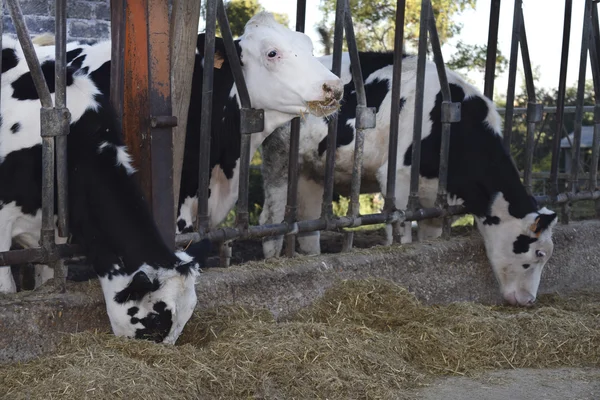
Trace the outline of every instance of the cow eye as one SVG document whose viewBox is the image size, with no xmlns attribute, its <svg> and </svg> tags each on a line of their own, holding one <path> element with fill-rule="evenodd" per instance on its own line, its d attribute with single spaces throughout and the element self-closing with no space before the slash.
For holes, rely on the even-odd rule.
<svg viewBox="0 0 600 400">
<path fill-rule="evenodd" d="M 521 266 L 525 269 L 529 268 L 530 266 L 530 264 L 524 264 Z"/>
<path fill-rule="evenodd" d="M 277 56 L 277 51 L 273 50 L 272 50 L 267 54 L 269 58 L 273 58 Z"/>
<path fill-rule="evenodd" d="M 544 251 L 538 250 L 536 250 L 536 256 L 540 258 L 545 256 L 546 255 Z"/>
</svg>

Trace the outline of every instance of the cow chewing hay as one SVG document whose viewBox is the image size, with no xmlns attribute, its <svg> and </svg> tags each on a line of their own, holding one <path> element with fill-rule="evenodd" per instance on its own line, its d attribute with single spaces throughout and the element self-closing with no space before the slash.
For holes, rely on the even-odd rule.
<svg viewBox="0 0 600 400">
<path fill-rule="evenodd" d="M 387 398 L 409 396 L 412 390 L 440 375 L 473 375 L 490 369 L 600 366 L 600 294 L 581 294 L 574 297 L 542 296 L 534 307 L 526 310 L 469 303 L 458 303 L 446 306 L 424 306 L 406 290 L 384 280 L 344 281 L 327 291 L 322 299 L 287 321 L 275 322 L 268 311 L 254 311 L 237 308 L 222 308 L 196 314 L 188 324 L 177 346 L 160 346 L 147 342 L 129 340 L 108 335 L 84 333 L 68 336 L 55 353 L 28 363 L 0 367 L 0 391 L 12 399 L 46 399 L 58 396 L 62 399 L 102 398 L 159 399 L 222 398 Z"/>
</svg>

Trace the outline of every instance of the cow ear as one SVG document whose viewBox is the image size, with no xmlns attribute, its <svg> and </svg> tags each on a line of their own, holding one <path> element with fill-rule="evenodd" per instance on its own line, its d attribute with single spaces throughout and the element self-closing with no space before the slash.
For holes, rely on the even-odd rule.
<svg viewBox="0 0 600 400">
<path fill-rule="evenodd" d="M 148 293 L 158 290 L 160 286 L 158 280 L 151 281 L 147 274 L 142 271 L 138 271 L 133 277 L 128 286 L 119 292 L 116 293 L 114 299 L 118 303 L 124 303 L 128 301 L 139 301 Z"/>
<path fill-rule="evenodd" d="M 549 214 L 538 214 L 538 216 L 530 227 L 530 230 L 534 233 L 536 237 L 539 237 L 543 231 L 553 227 L 557 221 L 557 213 L 551 213 Z"/>
<path fill-rule="evenodd" d="M 200 241 L 191 245 L 185 250 L 187 254 L 194 258 L 196 262 L 198 262 L 201 268 L 206 264 L 206 261 L 211 250 L 211 243 L 209 239 L 204 239 Z"/>
<path fill-rule="evenodd" d="M 214 68 L 219 69 L 221 68 L 225 60 L 224 54 L 221 53 L 220 50 L 216 50 L 214 56 Z"/>
<path fill-rule="evenodd" d="M 226 56 L 224 43 L 222 38 L 215 37 L 215 45 L 214 64 L 214 68 L 220 69 L 225 61 L 226 60 Z M 196 47 L 199 54 L 203 57 L 205 45 L 205 33 L 199 33 L 197 39 L 197 43 Z"/>
</svg>

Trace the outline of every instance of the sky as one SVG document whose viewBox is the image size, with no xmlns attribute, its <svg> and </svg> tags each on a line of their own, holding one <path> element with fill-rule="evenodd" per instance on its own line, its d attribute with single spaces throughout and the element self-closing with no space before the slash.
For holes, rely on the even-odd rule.
<svg viewBox="0 0 600 400">
<path fill-rule="evenodd" d="M 523 0 L 523 10 L 532 67 L 539 66 L 541 74 L 539 86 L 547 88 L 554 88 L 558 86 L 560 66 L 565 0 Z M 477 0 L 475 9 L 469 9 L 454 19 L 463 25 L 461 33 L 442 48 L 445 60 L 449 59 L 453 52 L 452 46 L 458 39 L 470 44 L 486 44 L 487 40 L 490 6 L 490 0 Z M 573 0 L 567 81 L 568 86 L 576 84 L 579 71 L 583 18 L 584 0 Z M 499 29 L 498 46 L 504 56 L 509 59 L 510 53 L 514 0 L 503 0 L 501 3 Z M 306 21 L 306 32 L 311 38 L 315 46 L 315 55 L 322 55 L 322 50 L 315 27 L 321 19 L 319 9 L 320 0 L 307 0 Z M 296 11 L 296 0 L 259 0 L 267 11 L 289 14 L 290 27 L 295 27 Z M 508 71 L 496 78 L 495 93 L 505 93 L 508 81 Z M 483 74 L 475 72 L 466 74 L 479 88 L 483 89 Z M 519 71 L 517 77 L 517 92 L 522 78 L 522 65 L 519 58 Z M 588 58 L 586 78 L 591 80 L 591 71 Z"/>
</svg>

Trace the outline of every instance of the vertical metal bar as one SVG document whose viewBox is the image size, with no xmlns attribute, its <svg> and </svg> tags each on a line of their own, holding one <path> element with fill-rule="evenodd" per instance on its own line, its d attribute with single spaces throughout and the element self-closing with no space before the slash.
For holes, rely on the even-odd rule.
<svg viewBox="0 0 600 400">
<path fill-rule="evenodd" d="M 125 0 L 110 0 L 111 18 L 111 60 L 110 83 L 110 102 L 122 124 L 124 85 L 124 52 L 125 48 L 124 44 L 125 32 Z"/>
<path fill-rule="evenodd" d="M 594 191 L 597 186 L 598 163 L 600 158 L 600 71 L 600 24 L 599 24 L 597 7 L 592 5 L 591 15 L 592 19 L 592 24 L 590 32 L 590 56 L 591 60 L 595 102 L 594 115 L 594 132 L 592 150 L 592 158 L 590 172 L 589 190 Z"/>
<path fill-rule="evenodd" d="M 291 122 L 290 144 L 289 151 L 287 203 L 285 213 L 285 220 L 290 226 L 297 220 L 297 199 L 298 177 L 299 137 L 300 139 L 300 118 L 296 117 Z M 306 4 L 306 0 L 297 0 L 296 23 L 296 31 L 304 32 L 305 28 Z M 286 256 L 291 257 L 295 256 L 296 234 L 290 234 L 286 236 Z"/>
<path fill-rule="evenodd" d="M 55 105 L 57 109 L 66 109 L 66 17 L 66 0 L 56 0 L 55 16 Z M 58 228 L 58 233 L 60 237 L 67 237 L 69 233 L 68 230 L 68 187 L 67 146 L 67 136 L 69 128 L 68 124 L 61 124 L 61 130 L 66 130 L 59 133 L 56 140 L 57 151 L 56 155 L 57 171 Z"/>
<path fill-rule="evenodd" d="M 7 0 L 7 3 L 11 17 L 17 36 L 25 57 L 37 93 L 43 108 L 52 108 L 53 105 L 47 83 L 44 78 L 39 61 L 36 55 L 29 33 L 25 24 L 20 4 L 18 0 Z"/>
<path fill-rule="evenodd" d="M 398 148 L 399 117 L 401 102 L 401 84 L 403 49 L 403 42 L 406 0 L 397 0 L 396 7 L 396 19 L 394 46 L 392 86 L 389 141 L 388 154 L 388 167 L 384 211 L 389 214 L 396 209 L 396 199 L 395 195 L 396 189 L 397 162 Z M 399 222 L 392 224 L 394 241 L 399 241 L 399 235 L 402 223 Z"/>
<path fill-rule="evenodd" d="M 111 18 L 111 51 L 110 102 L 122 124 L 124 85 L 124 52 L 125 48 L 124 44 L 125 32 L 125 0 L 110 0 Z"/>
<path fill-rule="evenodd" d="M 329 120 L 328 131 L 326 159 L 326 166 L 324 184 L 324 190 L 321 217 L 329 221 L 333 213 L 332 206 L 335 165 L 335 159 L 337 140 L 337 127 L 338 119 L 336 114 Z M 336 5 L 336 9 L 333 52 L 332 63 L 332 72 L 339 77 L 341 76 L 341 64 L 344 16 L 345 8 L 344 0 L 337 0 Z"/>
<path fill-rule="evenodd" d="M 249 225 L 248 202 L 249 182 L 249 169 L 251 158 L 251 136 L 248 134 L 242 134 L 241 141 L 240 170 L 238 199 L 236 209 L 236 224 L 239 229 L 246 231 Z"/>
<path fill-rule="evenodd" d="M 355 87 L 357 102 L 355 124 L 356 131 L 354 157 L 351 184 L 351 190 L 350 203 L 347 215 L 354 218 L 358 217 L 360 209 L 360 190 L 362 174 L 365 129 L 375 128 L 375 108 L 367 108 L 367 103 L 363 77 L 350 9 L 349 0 L 344 0 L 346 9 L 344 21 L 347 42 L 351 64 L 352 77 Z M 354 232 L 350 231 L 346 232 L 342 251 L 348 251 L 352 248 Z"/>
<path fill-rule="evenodd" d="M 442 136 L 440 148 L 440 160 L 438 180 L 438 190 L 436 202 L 436 206 L 442 208 L 447 209 L 448 205 L 448 193 L 447 189 L 448 171 L 450 139 L 451 139 L 451 123 L 456 122 L 460 122 L 461 116 L 461 103 L 453 103 L 447 75 L 442 54 L 440 41 L 435 23 L 433 12 L 430 7 L 427 21 L 431 43 L 443 100 L 442 105 L 441 119 L 442 125 Z M 442 233 L 445 238 L 449 238 L 451 231 L 451 219 L 448 217 L 443 217 Z"/>
<path fill-rule="evenodd" d="M 66 0 L 56 0 L 55 9 L 55 105 L 54 113 L 56 117 L 54 121 L 56 132 L 56 180 L 57 186 L 58 236 L 67 237 L 69 233 L 68 228 L 69 221 L 68 216 L 68 186 L 67 141 L 70 125 L 70 115 L 66 107 L 66 69 L 67 65 L 66 58 Z M 50 264 L 54 270 L 54 278 L 60 290 L 64 291 L 66 287 L 66 272 L 63 261 L 59 258 Z M 52 242 L 56 239 L 52 237 Z"/>
<path fill-rule="evenodd" d="M 226 13 L 222 0 L 217 0 L 217 19 L 219 23 L 228 60 L 231 65 L 231 69 L 242 108 L 251 109 L 250 99 L 244 76 L 241 67 L 241 65 L 237 51 L 235 47 L 233 38 Z M 255 133 L 244 130 L 244 125 L 242 122 L 242 133 Z M 241 118 L 242 120 L 244 117 L 243 112 Z"/>
<path fill-rule="evenodd" d="M 553 139 L 552 155 L 550 179 L 550 194 L 555 197 L 560 192 L 558 182 L 558 173 L 560 153 L 560 145 L 564 114 L 566 86 L 566 77 L 568 62 L 568 58 L 570 39 L 572 11 L 572 0 L 565 0 L 565 6 L 563 32 L 563 37 L 561 55 L 561 60 L 557 101 L 556 120 L 556 126 L 555 135 Z"/>
<path fill-rule="evenodd" d="M 510 148 L 512 132 L 515 91 L 519 40 L 520 36 L 521 18 L 522 0 L 515 0 L 514 6 L 512 35 L 510 60 L 509 65 L 509 74 L 507 94 L 505 118 L 504 141 L 505 148 L 510 152 Z"/>
<path fill-rule="evenodd" d="M 529 102 L 535 102 L 536 98 L 534 81 L 530 58 L 526 33 L 526 29 L 524 21 L 524 17 L 521 9 L 520 19 L 521 17 L 521 22 L 519 40 L 522 55 L 526 87 L 527 94 Z"/>
<path fill-rule="evenodd" d="M 42 217 L 40 241 L 46 257 L 50 265 L 55 271 L 59 290 L 64 292 L 64 271 L 62 263 L 58 257 L 55 241 L 55 223 L 54 219 L 55 211 L 54 185 L 55 181 L 55 137 L 58 128 L 56 124 L 58 123 L 47 83 L 42 73 L 41 67 L 28 32 L 18 0 L 8 0 L 7 2 L 13 23 L 39 98 L 41 103 L 40 118 L 42 145 Z"/>
<path fill-rule="evenodd" d="M 579 164 L 581 149 L 581 136 L 583 116 L 583 108 L 587 60 L 589 44 L 590 18 L 592 4 L 590 0 L 586 0 L 585 6 L 583 28 L 582 43 L 580 57 L 580 62 L 576 102 L 576 108 L 574 128 L 573 151 L 573 155 L 571 169 L 570 186 L 569 190 L 575 194 L 578 190 Z"/>
<path fill-rule="evenodd" d="M 249 182 L 249 169 L 251 157 L 251 140 L 250 133 L 259 132 L 264 130 L 264 125 L 255 123 L 254 118 L 258 117 L 261 118 L 260 123 L 264 122 L 264 117 L 261 112 L 253 115 L 249 112 L 259 110 L 251 110 L 251 104 L 249 95 L 238 54 L 234 42 L 225 10 L 224 5 L 222 0 L 217 0 L 217 7 L 216 16 L 220 26 L 224 44 L 228 59 L 231 65 L 231 69 L 234 79 L 237 91 L 242 107 L 240 111 L 240 121 L 241 147 L 238 198 L 236 210 L 236 225 L 241 232 L 247 231 L 249 224 L 248 204 Z M 221 266 L 228 266 L 231 255 L 231 249 L 229 244 L 223 243 L 221 250 Z"/>
<path fill-rule="evenodd" d="M 206 0 L 206 22 L 204 56 L 204 65 L 209 67 L 203 69 L 200 139 L 199 160 L 200 158 L 199 173 L 198 200 L 198 229 L 201 236 L 205 235 L 209 228 L 208 205 L 208 194 L 210 175 L 210 151 L 211 129 L 211 120 L 213 101 L 213 89 L 214 67 L 214 56 L 216 21 L 216 0 Z"/>
<path fill-rule="evenodd" d="M 484 93 L 489 99 L 493 100 L 493 96 L 497 55 L 498 32 L 499 26 L 499 20 L 501 0 L 490 0 L 490 15 L 488 36 L 486 60 L 486 65 L 484 87 Z"/>
<path fill-rule="evenodd" d="M 419 188 L 420 167 L 421 143 L 424 101 L 424 88 L 428 31 L 428 27 L 426 22 L 428 19 L 431 5 L 429 0 L 422 0 L 421 4 L 419 44 L 418 49 L 417 71 L 415 100 L 414 123 L 411 171 L 410 186 L 410 192 L 408 206 L 409 210 L 414 211 L 418 209 L 420 205 L 418 194 Z"/>
<path fill-rule="evenodd" d="M 172 116 L 171 91 L 171 63 L 169 18 L 167 0 L 148 0 L 147 4 L 148 16 L 148 52 L 149 62 L 148 85 L 150 101 L 149 108 L 154 121 L 161 117 L 168 117 Z M 160 124 L 155 122 L 151 124 L 151 161 L 152 213 L 162 237 L 169 248 L 175 250 L 175 226 L 173 186 L 173 127 L 168 124 Z"/>
<path fill-rule="evenodd" d="M 528 100 L 527 115 L 527 129 L 524 174 L 524 185 L 528 194 L 532 196 L 532 179 L 533 153 L 535 142 L 535 131 L 536 123 L 542 120 L 542 109 L 541 105 L 537 103 L 534 81 L 529 52 L 523 13 L 521 9 L 520 19 L 521 17 L 520 37 L 521 53 L 522 55 Z"/>
</svg>

